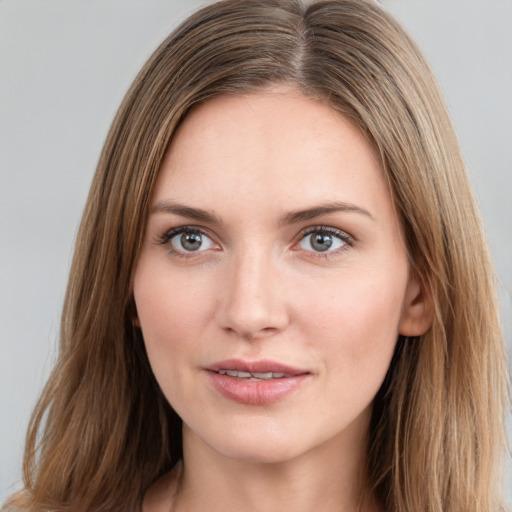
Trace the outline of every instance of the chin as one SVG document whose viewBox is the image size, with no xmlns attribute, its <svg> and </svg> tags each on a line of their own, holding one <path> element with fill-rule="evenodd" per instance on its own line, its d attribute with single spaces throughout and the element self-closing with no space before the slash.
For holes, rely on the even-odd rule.
<svg viewBox="0 0 512 512">
<path fill-rule="evenodd" d="M 242 462 L 257 464 L 273 464 L 287 462 L 297 458 L 313 449 L 316 444 L 316 439 L 310 439 L 291 429 L 272 428 L 264 428 L 261 424 L 258 428 L 239 428 L 226 430 L 219 436 L 217 432 L 210 436 L 203 437 L 204 441 L 216 452 L 224 457 Z"/>
<path fill-rule="evenodd" d="M 295 447 L 271 444 L 267 443 L 260 443 L 256 446 L 251 445 L 231 445 L 216 449 L 219 453 L 227 458 L 241 462 L 253 464 L 274 464 L 285 463 L 295 459 L 301 455 L 304 451 Z"/>
</svg>

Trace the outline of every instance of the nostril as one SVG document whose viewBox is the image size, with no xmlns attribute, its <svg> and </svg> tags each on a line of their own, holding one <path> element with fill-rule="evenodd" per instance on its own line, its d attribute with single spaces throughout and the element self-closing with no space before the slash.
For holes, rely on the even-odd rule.
<svg viewBox="0 0 512 512">
<path fill-rule="evenodd" d="M 284 295 L 274 287 L 268 287 L 264 284 L 269 282 L 263 275 L 253 276 L 251 280 L 246 276 L 240 276 L 241 270 L 248 270 L 246 265 L 235 274 L 235 276 L 227 277 L 228 282 L 218 298 L 216 313 L 217 325 L 230 335 L 234 335 L 246 340 L 250 340 L 274 335 L 288 325 L 289 321 L 286 301 Z M 256 272 L 253 268 L 252 275 Z M 246 272 L 251 274 L 251 270 Z"/>
<path fill-rule="evenodd" d="M 261 329 L 253 330 L 245 330 L 242 328 L 238 328 L 226 327 L 225 330 L 229 335 L 233 336 L 238 337 L 245 340 L 250 341 L 271 336 L 279 332 L 279 329 L 272 327 L 266 327 Z"/>
</svg>

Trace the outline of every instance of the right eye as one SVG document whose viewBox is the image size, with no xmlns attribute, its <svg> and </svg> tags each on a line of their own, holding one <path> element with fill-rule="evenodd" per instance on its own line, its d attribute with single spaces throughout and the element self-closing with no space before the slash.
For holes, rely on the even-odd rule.
<svg viewBox="0 0 512 512">
<path fill-rule="evenodd" d="M 188 253 L 196 253 L 203 252 L 210 249 L 215 249 L 219 247 L 213 240 L 202 231 L 196 228 L 186 227 L 171 229 L 163 235 L 159 243 L 163 245 L 168 245 L 172 252 L 182 255 L 186 255 Z"/>
</svg>

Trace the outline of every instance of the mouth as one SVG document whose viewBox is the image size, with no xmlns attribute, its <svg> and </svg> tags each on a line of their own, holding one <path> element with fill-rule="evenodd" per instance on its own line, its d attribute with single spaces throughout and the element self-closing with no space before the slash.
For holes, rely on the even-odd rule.
<svg viewBox="0 0 512 512">
<path fill-rule="evenodd" d="M 252 381 L 260 381 L 265 380 L 280 379 L 284 378 L 291 377 L 291 375 L 280 372 L 267 372 L 263 373 L 259 372 L 248 372 L 242 371 L 222 369 L 215 373 L 222 375 L 226 375 L 240 379 Z"/>
<path fill-rule="evenodd" d="M 216 363 L 206 368 L 206 370 L 241 379 L 249 379 L 266 380 L 287 378 L 310 373 L 308 370 L 294 367 L 274 361 L 270 360 L 249 361 L 237 359 L 228 359 Z"/>
<path fill-rule="evenodd" d="M 219 362 L 205 368 L 209 376 L 214 389 L 225 398 L 240 403 L 252 405 L 263 405 L 278 401 L 298 389 L 311 375 L 310 371 L 304 369 L 296 368 L 273 361 L 266 360 L 258 361 L 246 361 L 233 359 Z"/>
</svg>

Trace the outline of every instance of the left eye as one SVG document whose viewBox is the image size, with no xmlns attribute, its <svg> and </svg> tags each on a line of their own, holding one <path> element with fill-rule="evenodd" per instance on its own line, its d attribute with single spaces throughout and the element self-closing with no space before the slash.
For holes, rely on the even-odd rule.
<svg viewBox="0 0 512 512">
<path fill-rule="evenodd" d="M 337 230 L 333 231 L 324 229 L 320 230 L 320 229 L 309 233 L 304 236 L 299 243 L 299 247 L 302 249 L 321 253 L 332 252 L 345 246 L 348 242 L 349 236 Z"/>
<path fill-rule="evenodd" d="M 169 242 L 176 251 L 181 252 L 201 252 L 213 248 L 215 245 L 213 241 L 206 235 L 203 232 L 195 230 L 184 230 L 173 235 L 168 238 Z"/>
</svg>

